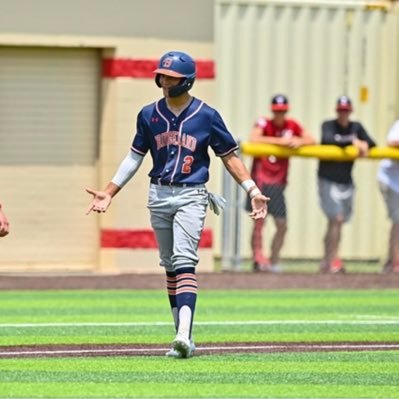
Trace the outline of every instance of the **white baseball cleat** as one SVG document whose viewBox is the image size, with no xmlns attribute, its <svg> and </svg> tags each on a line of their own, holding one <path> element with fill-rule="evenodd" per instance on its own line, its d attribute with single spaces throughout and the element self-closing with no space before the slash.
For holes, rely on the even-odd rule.
<svg viewBox="0 0 399 399">
<path fill-rule="evenodd" d="M 180 352 L 178 352 L 172 347 L 165 355 L 168 357 L 176 358 L 180 358 L 181 356 Z M 190 344 L 191 356 L 193 355 L 196 349 L 195 343 L 191 340 L 190 339 Z"/>
<path fill-rule="evenodd" d="M 165 354 L 165 356 L 169 357 L 173 357 L 177 358 L 181 357 L 181 356 L 180 352 L 177 352 L 172 346 Z M 193 340 L 191 338 L 190 342 L 190 346 L 191 356 L 194 354 L 195 350 L 195 344 Z"/>
<path fill-rule="evenodd" d="M 194 342 L 191 340 L 179 334 L 178 333 L 172 344 L 172 348 L 166 353 L 166 356 L 170 357 L 179 358 L 187 358 L 192 357 L 193 354 L 196 348 Z"/>
</svg>

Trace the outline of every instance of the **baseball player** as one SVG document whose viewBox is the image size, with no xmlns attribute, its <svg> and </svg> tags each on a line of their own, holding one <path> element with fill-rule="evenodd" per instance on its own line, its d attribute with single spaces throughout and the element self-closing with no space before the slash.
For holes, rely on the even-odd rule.
<svg viewBox="0 0 399 399">
<path fill-rule="evenodd" d="M 320 273 L 341 273 L 346 271 L 344 265 L 338 254 L 342 225 L 351 218 L 355 188 L 352 177 L 353 161 L 324 161 L 319 161 L 318 170 L 318 188 L 321 207 L 328 220 L 328 225 L 324 240 L 324 255 L 320 264 Z M 321 144 L 335 145 L 341 147 L 352 145 L 358 148 L 360 157 L 367 156 L 369 149 L 377 144 L 368 134 L 360 122 L 350 121 L 350 115 L 353 110 L 352 103 L 349 97 L 342 96 L 337 99 L 336 108 L 337 118 L 323 122 Z"/>
<path fill-rule="evenodd" d="M 2 237 L 6 236 L 9 232 L 9 223 L 7 218 L 3 211 L 1 202 L 0 204 L 0 237 Z"/>
<path fill-rule="evenodd" d="M 253 159 L 251 176 L 260 188 L 263 194 L 271 198 L 268 204 L 268 214 L 272 215 L 276 228 L 271 245 L 270 259 L 264 255 L 262 247 L 263 241 L 262 232 L 264 224 L 264 219 L 255 219 L 252 234 L 251 243 L 253 258 L 253 270 L 264 272 L 281 272 L 280 259 L 280 253 L 287 229 L 287 213 L 284 193 L 287 183 L 289 159 L 279 158 L 272 155 Z M 250 134 L 250 142 L 258 143 L 274 144 L 292 148 L 297 148 L 304 145 L 314 144 L 314 138 L 295 120 L 286 116 L 289 109 L 288 97 L 279 93 L 271 98 L 271 106 L 272 118 L 262 117 L 258 118 Z M 250 205 L 247 201 L 247 209 L 250 210 Z"/>
<path fill-rule="evenodd" d="M 134 175 L 140 166 L 145 155 L 150 152 L 154 166 L 149 173 L 150 181 L 148 204 L 152 226 L 155 232 L 159 248 L 160 264 L 166 270 L 166 285 L 176 330 L 176 336 L 167 355 L 182 358 L 191 357 L 195 349 L 192 339 L 192 330 L 197 294 L 196 266 L 199 260 L 197 250 L 204 224 L 208 203 L 217 214 L 224 205 L 220 197 L 208 193 L 205 184 L 209 178 L 209 146 L 220 158 L 229 172 L 248 194 L 251 199 L 252 209 L 250 216 L 254 219 L 261 219 L 266 216 L 268 199 L 264 196 L 251 178 L 246 168 L 235 152 L 239 147 L 227 129 L 219 113 L 199 99 L 191 96 L 189 92 L 194 83 L 196 75 L 196 64 L 190 55 L 179 51 L 170 51 L 161 57 L 158 67 L 154 72 L 156 85 L 162 89 L 163 98 L 141 109 L 137 117 L 137 128 L 129 153 L 121 164 L 112 180 L 103 191 L 85 189 L 94 197 L 87 211 L 105 212 L 111 203 L 111 200 Z"/>
</svg>

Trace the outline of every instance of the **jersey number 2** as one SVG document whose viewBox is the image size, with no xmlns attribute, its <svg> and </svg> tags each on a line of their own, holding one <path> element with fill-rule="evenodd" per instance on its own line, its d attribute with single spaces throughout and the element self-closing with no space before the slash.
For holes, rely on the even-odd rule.
<svg viewBox="0 0 399 399">
<path fill-rule="evenodd" d="M 184 174 L 190 174 L 191 172 L 191 166 L 194 160 L 194 157 L 192 156 L 186 155 L 183 160 L 184 162 L 182 166 L 182 168 L 181 172 Z"/>
</svg>

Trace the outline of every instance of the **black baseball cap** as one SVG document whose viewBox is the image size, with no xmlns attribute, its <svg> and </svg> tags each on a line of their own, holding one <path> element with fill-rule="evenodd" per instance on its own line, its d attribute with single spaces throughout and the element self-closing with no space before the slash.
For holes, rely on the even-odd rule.
<svg viewBox="0 0 399 399">
<path fill-rule="evenodd" d="M 289 107 L 289 103 L 288 99 L 285 95 L 279 94 L 273 97 L 271 101 L 271 110 L 274 111 L 288 111 Z"/>
<path fill-rule="evenodd" d="M 336 105 L 336 110 L 338 111 L 343 110 L 352 111 L 352 103 L 349 97 L 348 97 L 344 95 L 338 98 Z"/>
</svg>

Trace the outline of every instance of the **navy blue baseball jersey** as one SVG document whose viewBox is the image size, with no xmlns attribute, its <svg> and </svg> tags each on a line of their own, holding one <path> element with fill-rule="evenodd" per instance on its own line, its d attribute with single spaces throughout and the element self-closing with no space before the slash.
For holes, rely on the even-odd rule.
<svg viewBox="0 0 399 399">
<path fill-rule="evenodd" d="M 174 183 L 202 184 L 207 182 L 209 178 L 209 168 L 210 160 L 208 152 L 208 145 L 212 148 L 216 156 L 223 157 L 238 149 L 238 145 L 226 127 L 219 113 L 199 99 L 193 98 L 188 107 L 178 116 L 174 114 L 168 109 L 165 98 L 143 108 L 137 116 L 137 131 L 130 150 L 144 156 L 149 150 L 153 160 L 153 167 L 148 175 L 152 178 L 156 178 L 163 182 Z"/>
</svg>

